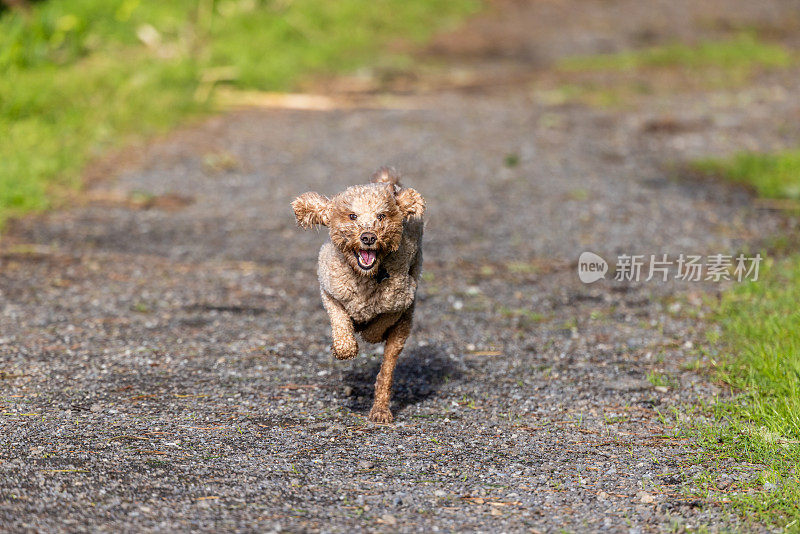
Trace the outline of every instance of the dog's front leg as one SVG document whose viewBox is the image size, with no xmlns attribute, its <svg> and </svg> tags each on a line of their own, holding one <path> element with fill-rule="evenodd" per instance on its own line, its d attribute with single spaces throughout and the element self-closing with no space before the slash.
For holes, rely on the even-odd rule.
<svg viewBox="0 0 800 534">
<path fill-rule="evenodd" d="M 355 337 L 354 327 L 352 321 L 343 306 L 323 290 L 321 293 L 324 306 L 329 316 L 331 323 L 333 342 L 332 348 L 334 356 L 340 360 L 349 360 L 355 358 L 358 354 L 358 343 Z"/>
<path fill-rule="evenodd" d="M 369 415 L 370 421 L 381 423 L 390 423 L 394 419 L 389 407 L 391 395 L 393 376 L 398 357 L 402 351 L 411 329 L 413 313 L 413 306 L 405 311 L 397 322 L 389 329 L 385 344 L 382 364 L 375 385 L 374 402 Z"/>
</svg>

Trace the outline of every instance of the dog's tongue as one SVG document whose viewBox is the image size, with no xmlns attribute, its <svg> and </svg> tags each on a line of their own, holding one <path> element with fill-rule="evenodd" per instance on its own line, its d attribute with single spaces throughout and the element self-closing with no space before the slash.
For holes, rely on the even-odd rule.
<svg viewBox="0 0 800 534">
<path fill-rule="evenodd" d="M 371 265 L 374 261 L 376 256 L 375 251 L 371 250 L 360 250 L 359 252 L 361 259 L 363 265 L 367 266 Z"/>
</svg>

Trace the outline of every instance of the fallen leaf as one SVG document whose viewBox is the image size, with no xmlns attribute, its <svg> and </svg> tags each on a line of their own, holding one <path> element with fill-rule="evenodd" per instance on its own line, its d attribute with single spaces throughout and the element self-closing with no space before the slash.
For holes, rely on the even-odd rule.
<svg viewBox="0 0 800 534">
<path fill-rule="evenodd" d="M 397 520 L 393 515 L 389 514 L 386 514 L 382 515 L 379 521 L 384 524 L 391 526 L 393 526 L 397 524 Z"/>
</svg>

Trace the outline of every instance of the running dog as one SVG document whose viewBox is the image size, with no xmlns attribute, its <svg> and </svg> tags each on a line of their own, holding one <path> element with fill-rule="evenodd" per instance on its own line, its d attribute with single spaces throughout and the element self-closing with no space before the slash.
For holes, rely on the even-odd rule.
<svg viewBox="0 0 800 534">
<path fill-rule="evenodd" d="M 333 339 L 332 352 L 338 360 L 354 359 L 358 353 L 357 333 L 366 341 L 372 343 L 385 342 L 382 364 L 376 380 L 374 402 L 369 415 L 371 422 L 390 423 L 394 419 L 389 407 L 394 369 L 411 329 L 417 287 L 421 270 L 425 201 L 416 190 L 401 186 L 398 173 L 390 167 L 382 167 L 374 173 L 369 184 L 352 186 L 330 198 L 311 192 L 305 193 L 291 202 L 297 223 L 301 228 L 310 228 L 320 225 L 329 227 L 330 240 L 321 247 L 318 258 L 318 275 L 323 304 L 330 318 Z"/>
</svg>

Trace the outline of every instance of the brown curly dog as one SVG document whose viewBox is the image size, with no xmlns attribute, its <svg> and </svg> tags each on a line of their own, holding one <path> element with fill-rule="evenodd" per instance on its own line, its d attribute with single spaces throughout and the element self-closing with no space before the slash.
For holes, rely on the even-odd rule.
<svg viewBox="0 0 800 534">
<path fill-rule="evenodd" d="M 389 408 L 394 368 L 411 330 L 416 290 L 421 270 L 424 200 L 416 190 L 400 186 L 398 173 L 393 168 L 383 167 L 374 173 L 370 184 L 352 186 L 329 199 L 317 193 L 307 192 L 291 202 L 298 225 L 306 229 L 320 224 L 329 227 L 330 240 L 321 247 L 318 260 L 318 275 L 323 303 L 331 322 L 333 341 L 332 352 L 337 359 L 345 360 L 355 358 L 358 352 L 357 332 L 366 341 L 373 343 L 385 342 L 382 364 L 375 385 L 375 396 L 369 419 L 374 422 L 389 423 L 394 419 Z"/>
</svg>

